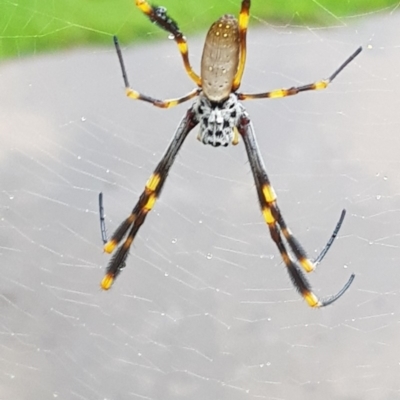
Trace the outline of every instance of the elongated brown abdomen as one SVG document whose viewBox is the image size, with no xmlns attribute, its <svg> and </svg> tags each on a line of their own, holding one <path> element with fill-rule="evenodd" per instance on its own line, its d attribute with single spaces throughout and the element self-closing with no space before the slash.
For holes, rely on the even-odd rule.
<svg viewBox="0 0 400 400">
<path fill-rule="evenodd" d="M 238 22 L 236 18 L 231 15 L 224 15 L 212 25 L 207 34 L 203 51 L 201 63 L 201 70 L 202 88 L 205 95 L 209 100 L 217 102 L 225 100 L 231 92 L 232 88 L 232 84 L 237 71 L 239 60 L 239 39 Z"/>
</svg>

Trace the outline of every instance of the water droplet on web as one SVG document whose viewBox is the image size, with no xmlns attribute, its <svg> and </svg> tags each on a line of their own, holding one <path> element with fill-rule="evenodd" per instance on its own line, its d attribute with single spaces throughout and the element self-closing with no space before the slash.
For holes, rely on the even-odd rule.
<svg viewBox="0 0 400 400">
<path fill-rule="evenodd" d="M 175 238 L 173 238 L 171 242 L 174 244 L 177 243 L 177 239 Z"/>
<path fill-rule="evenodd" d="M 388 180 L 387 176 L 385 176 L 384 175 L 383 180 L 387 181 L 385 180 Z"/>
<path fill-rule="evenodd" d="M 81 117 L 81 121 L 84 122 L 86 121 L 86 117 Z"/>
<path fill-rule="evenodd" d="M 212 260 L 212 254 L 210 253 L 208 253 L 206 257 L 206 258 L 210 260 L 211 258 Z"/>
<path fill-rule="evenodd" d="M 376 198 L 378 200 L 380 200 L 382 196 L 381 195 L 377 195 Z"/>
</svg>

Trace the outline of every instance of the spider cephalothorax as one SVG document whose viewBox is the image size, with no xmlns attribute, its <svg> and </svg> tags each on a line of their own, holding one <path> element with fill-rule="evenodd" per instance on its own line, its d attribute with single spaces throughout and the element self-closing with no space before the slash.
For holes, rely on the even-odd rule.
<svg viewBox="0 0 400 400">
<path fill-rule="evenodd" d="M 202 92 L 194 103 L 193 108 L 199 123 L 199 132 L 197 137 L 202 143 L 211 145 L 215 147 L 222 146 L 227 146 L 231 144 L 237 145 L 238 141 L 237 125 L 240 117 L 244 111 L 244 108 L 238 100 L 235 94 L 231 93 L 225 101 L 221 102 L 211 102 Z"/>
<path fill-rule="evenodd" d="M 361 51 L 361 46 L 328 78 L 304 85 L 254 94 L 238 93 L 244 69 L 246 58 L 246 38 L 251 0 L 242 0 L 240 13 L 238 19 L 230 15 L 224 15 L 211 26 L 207 34 L 201 61 L 201 76 L 197 75 L 190 64 L 186 39 L 175 21 L 168 16 L 166 8 L 152 6 L 145 0 L 135 0 L 137 6 L 155 24 L 168 32 L 177 44 L 187 73 L 197 87 L 186 95 L 175 99 L 159 100 L 143 94 L 130 87 L 120 48 L 116 36 L 114 40 L 128 97 L 148 102 L 160 108 L 167 108 L 175 106 L 197 96 L 197 98 L 182 119 L 164 155 L 147 182 L 144 190 L 129 216 L 120 225 L 109 240 L 106 239 L 102 200 L 100 195 L 100 211 L 102 232 L 105 252 L 110 253 L 119 245 L 107 268 L 107 272 L 101 283 L 102 289 L 109 289 L 125 264 L 130 248 L 137 233 L 160 194 L 174 160 L 188 134 L 196 125 L 200 126 L 198 138 L 202 143 L 214 146 L 226 146 L 230 143 L 237 144 L 240 134 L 244 144 L 253 176 L 259 202 L 264 219 L 295 287 L 311 307 L 321 307 L 331 304 L 345 292 L 353 281 L 354 274 L 339 292 L 329 298 L 320 300 L 313 292 L 301 269 L 310 272 L 321 262 L 336 237 L 345 216 L 344 210 L 329 241 L 315 260 L 311 261 L 297 239 L 293 235 L 284 220 L 277 203 L 277 199 L 268 177 L 255 136 L 254 129 L 246 112 L 239 100 L 286 97 L 307 91 L 325 89 L 336 77 Z"/>
</svg>

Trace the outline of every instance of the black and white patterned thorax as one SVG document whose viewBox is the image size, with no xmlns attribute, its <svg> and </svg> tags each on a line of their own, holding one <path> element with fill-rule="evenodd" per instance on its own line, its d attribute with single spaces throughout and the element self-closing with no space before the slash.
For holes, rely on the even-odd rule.
<svg viewBox="0 0 400 400">
<path fill-rule="evenodd" d="M 215 147 L 222 146 L 226 146 L 231 143 L 236 144 L 234 141 L 236 136 L 234 131 L 242 114 L 246 111 L 237 98 L 237 96 L 233 92 L 224 102 L 211 102 L 202 92 L 194 103 L 193 108 L 199 123 L 200 130 L 197 138 L 203 143 L 211 145 Z"/>
</svg>

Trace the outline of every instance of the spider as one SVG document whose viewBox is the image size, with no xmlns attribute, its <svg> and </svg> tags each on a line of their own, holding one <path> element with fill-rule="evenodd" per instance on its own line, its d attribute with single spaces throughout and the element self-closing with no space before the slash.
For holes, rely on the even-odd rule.
<svg viewBox="0 0 400 400">
<path fill-rule="evenodd" d="M 121 50 L 116 35 L 114 41 L 123 77 L 127 96 L 133 99 L 142 100 L 160 108 L 171 108 L 190 99 L 196 98 L 182 119 L 163 157 L 148 180 L 140 197 L 129 216 L 121 223 L 108 241 L 106 237 L 103 209 L 102 193 L 99 198 L 102 236 L 104 243 L 104 251 L 110 253 L 126 238 L 109 262 L 106 273 L 101 283 L 101 288 L 105 290 L 109 289 L 125 265 L 131 245 L 138 231 L 160 195 L 170 169 L 178 152 L 189 133 L 195 126 L 199 125 L 198 141 L 216 147 L 230 144 L 237 145 L 241 136 L 244 143 L 254 180 L 258 198 L 264 219 L 269 229 L 270 234 L 278 249 L 294 286 L 310 307 L 322 307 L 331 304 L 343 295 L 354 279 L 354 273 L 337 294 L 321 300 L 314 294 L 300 266 L 307 272 L 312 272 L 322 260 L 334 241 L 345 216 L 344 209 L 332 235 L 319 256 L 313 262 L 308 258 L 299 241 L 295 238 L 286 224 L 277 203 L 277 197 L 268 177 L 260 152 L 250 118 L 240 100 L 286 97 L 307 91 L 325 89 L 348 64 L 363 50 L 360 46 L 329 78 L 305 85 L 254 94 L 246 94 L 237 92 L 241 82 L 246 60 L 246 38 L 251 0 L 242 0 L 238 21 L 233 15 L 224 15 L 213 23 L 207 34 L 201 61 L 201 76 L 197 75 L 192 68 L 189 59 L 187 41 L 176 22 L 168 16 L 166 8 L 153 6 L 144 0 L 136 0 L 136 5 L 151 21 L 170 34 L 177 44 L 187 73 L 197 86 L 193 91 L 179 98 L 164 100 L 155 99 L 132 89 L 129 83 Z M 288 254 L 287 244 L 293 255 Z"/>
</svg>

